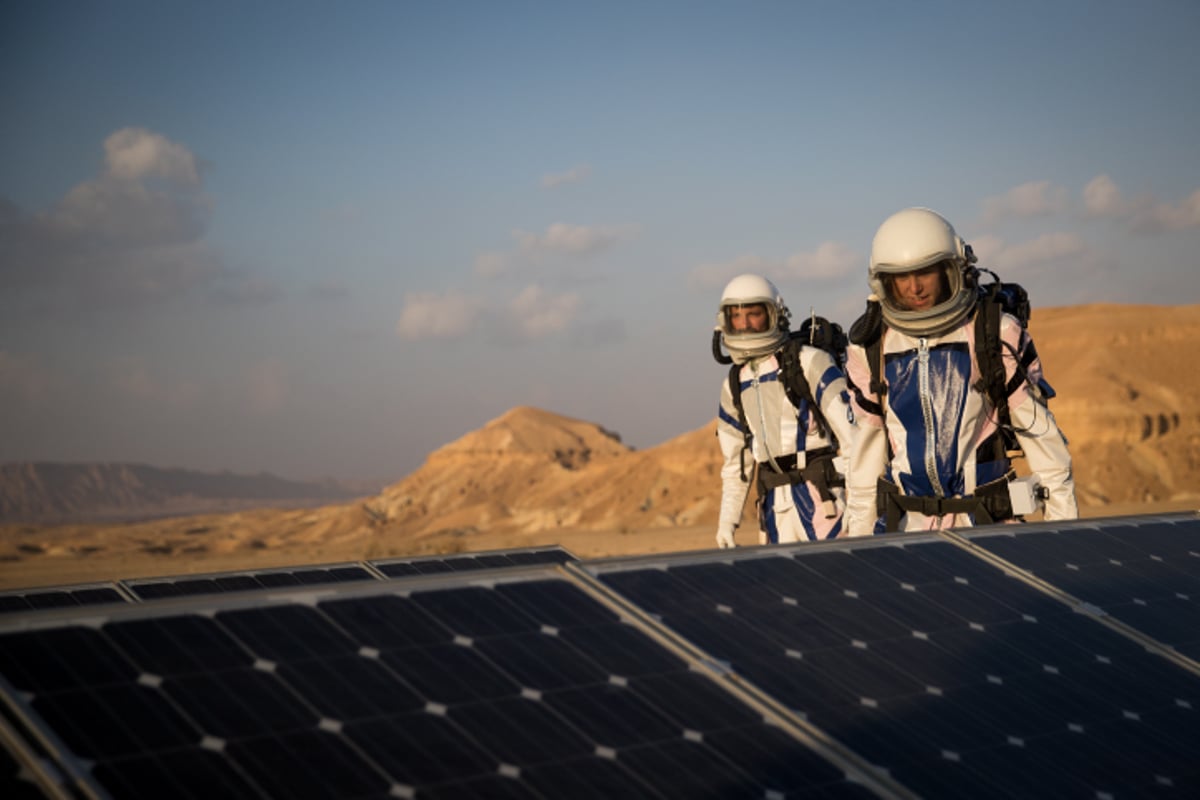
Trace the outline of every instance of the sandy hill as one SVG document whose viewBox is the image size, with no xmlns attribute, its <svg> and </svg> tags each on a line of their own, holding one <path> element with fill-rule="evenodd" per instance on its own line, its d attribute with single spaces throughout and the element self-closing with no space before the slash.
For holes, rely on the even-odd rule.
<svg viewBox="0 0 1200 800">
<path fill-rule="evenodd" d="M 122 526 L 0 526 L 0 587 L 169 574 L 560 543 L 582 557 L 711 548 L 719 495 L 719 460 L 712 421 L 652 448 L 635 452 L 599 425 L 528 407 L 519 407 L 431 453 L 419 469 L 364 501 L 300 510 L 260 510 L 162 520 Z M 1200 377 L 1189 345 L 1200 337 L 1200 307 L 1091 306 L 1035 310 L 1031 326 L 1050 381 L 1059 394 L 1051 407 L 1070 440 L 1082 512 L 1088 516 L 1200 507 Z"/>
</svg>

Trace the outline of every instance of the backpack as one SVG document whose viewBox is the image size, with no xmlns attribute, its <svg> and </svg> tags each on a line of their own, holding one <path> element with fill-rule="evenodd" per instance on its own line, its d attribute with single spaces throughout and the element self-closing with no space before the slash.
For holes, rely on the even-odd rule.
<svg viewBox="0 0 1200 800">
<path fill-rule="evenodd" d="M 775 352 L 779 366 L 780 380 L 790 403 L 799 410 L 805 401 L 815 420 L 818 431 L 832 439 L 834 449 L 838 447 L 836 436 L 814 398 L 799 361 L 800 350 L 805 345 L 817 347 L 829 353 L 840 370 L 844 370 L 849 339 L 840 325 L 820 316 L 812 315 L 797 330 L 791 333 Z M 715 330 L 713 340 L 713 353 L 718 363 L 731 365 L 728 380 L 732 398 L 745 439 L 745 449 L 749 449 L 751 436 L 741 397 L 740 364 L 734 364 L 732 359 L 720 351 L 720 332 Z M 746 481 L 744 463 L 742 477 Z"/>
<path fill-rule="evenodd" d="M 1023 454 L 1011 423 L 1008 398 L 1027 378 L 1026 369 L 1038 357 L 1033 346 L 1027 348 L 1024 358 L 1019 360 L 1012 380 L 1006 382 L 1002 348 L 1012 349 L 1000 338 L 1001 315 L 1006 312 L 1016 318 L 1025 329 L 1032 314 L 1027 291 L 1019 284 L 1002 282 L 992 270 L 978 268 L 978 272 L 986 272 L 994 278 L 990 284 L 979 286 L 974 321 L 975 352 L 980 378 L 974 388 L 989 398 L 997 415 L 998 433 L 994 445 L 998 456 L 1014 457 Z M 878 301 L 870 301 L 866 313 L 851 326 L 850 341 L 864 347 L 871 375 L 870 390 L 880 399 L 878 413 L 883 414 L 886 408 L 885 396 L 888 389 L 881 376 L 881 350 L 884 325 Z"/>
</svg>

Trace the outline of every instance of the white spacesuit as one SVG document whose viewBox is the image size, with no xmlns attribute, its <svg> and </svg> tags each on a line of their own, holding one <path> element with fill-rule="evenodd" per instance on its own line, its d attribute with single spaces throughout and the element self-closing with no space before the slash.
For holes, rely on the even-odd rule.
<svg viewBox="0 0 1200 800">
<path fill-rule="evenodd" d="M 984 345 L 974 322 L 983 302 L 973 253 L 944 218 L 929 209 L 909 208 L 891 216 L 876 232 L 870 257 L 869 282 L 873 293 L 865 316 L 852 328 L 847 367 L 859 430 L 851 454 L 847 485 L 847 526 L 850 536 L 889 530 L 928 530 L 996 522 L 1017 517 L 1022 509 L 1014 507 L 1014 486 L 1033 487 L 1034 496 L 1043 500 L 1046 520 L 1078 517 L 1069 451 L 1046 401 L 1054 394 L 1043 378 L 1041 364 L 1029 334 L 1015 316 L 997 313 L 1003 380 L 1001 398 L 1006 393 L 1009 419 L 1004 426 L 981 374 L 978 349 Z M 1004 442 L 1006 431 L 1020 445 L 1035 480 L 1016 483 Z"/>
<path fill-rule="evenodd" d="M 734 532 L 741 518 L 752 475 L 757 471 L 759 532 L 758 543 L 805 541 L 835 537 L 841 532 L 844 507 L 844 475 L 855 430 L 846 380 L 834 358 L 823 349 L 789 340 L 789 311 L 774 284 L 759 275 L 741 275 L 731 281 L 723 292 L 717 318 L 717 335 L 735 365 L 734 379 L 723 382 L 716 431 L 724 459 L 722 470 L 722 498 L 716 542 L 722 547 L 735 547 Z M 732 381 L 736 380 L 743 413 L 739 414 Z M 743 313 L 754 317 L 760 324 L 742 320 Z M 790 398 L 787 381 L 794 381 Z"/>
</svg>

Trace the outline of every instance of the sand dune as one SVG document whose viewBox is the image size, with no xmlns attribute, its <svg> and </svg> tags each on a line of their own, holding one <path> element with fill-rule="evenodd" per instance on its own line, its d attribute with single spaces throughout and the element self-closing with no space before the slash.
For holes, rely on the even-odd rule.
<svg viewBox="0 0 1200 800">
<path fill-rule="evenodd" d="M 719 495 L 719 460 L 712 421 L 647 450 L 633 451 L 600 425 L 528 407 L 519 407 L 431 453 L 421 467 L 377 495 L 349 503 L 297 510 L 258 510 L 120 525 L 0 526 L 0 588 L 8 588 L 395 556 L 559 544 L 584 557 L 711 548 Z M 1200 507 L 1200 372 L 1194 368 L 1191 344 L 1200 338 L 1200 307 L 1095 306 L 1035 310 L 1031 326 L 1049 379 L 1059 394 L 1051 406 L 1071 445 L 1082 514 L 1095 517 Z"/>
</svg>

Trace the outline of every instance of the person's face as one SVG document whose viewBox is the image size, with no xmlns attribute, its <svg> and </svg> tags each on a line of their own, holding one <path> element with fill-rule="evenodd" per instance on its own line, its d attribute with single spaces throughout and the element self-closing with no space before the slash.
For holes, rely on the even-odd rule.
<svg viewBox="0 0 1200 800">
<path fill-rule="evenodd" d="M 734 333 L 761 333 L 766 331 L 769 319 L 765 304 L 758 303 L 749 305 L 731 306 L 728 311 L 730 326 Z"/>
<path fill-rule="evenodd" d="M 948 293 L 942 264 L 935 264 L 913 271 L 892 276 L 892 288 L 893 298 L 900 307 L 909 311 L 926 311 L 946 298 L 942 296 Z"/>
</svg>

